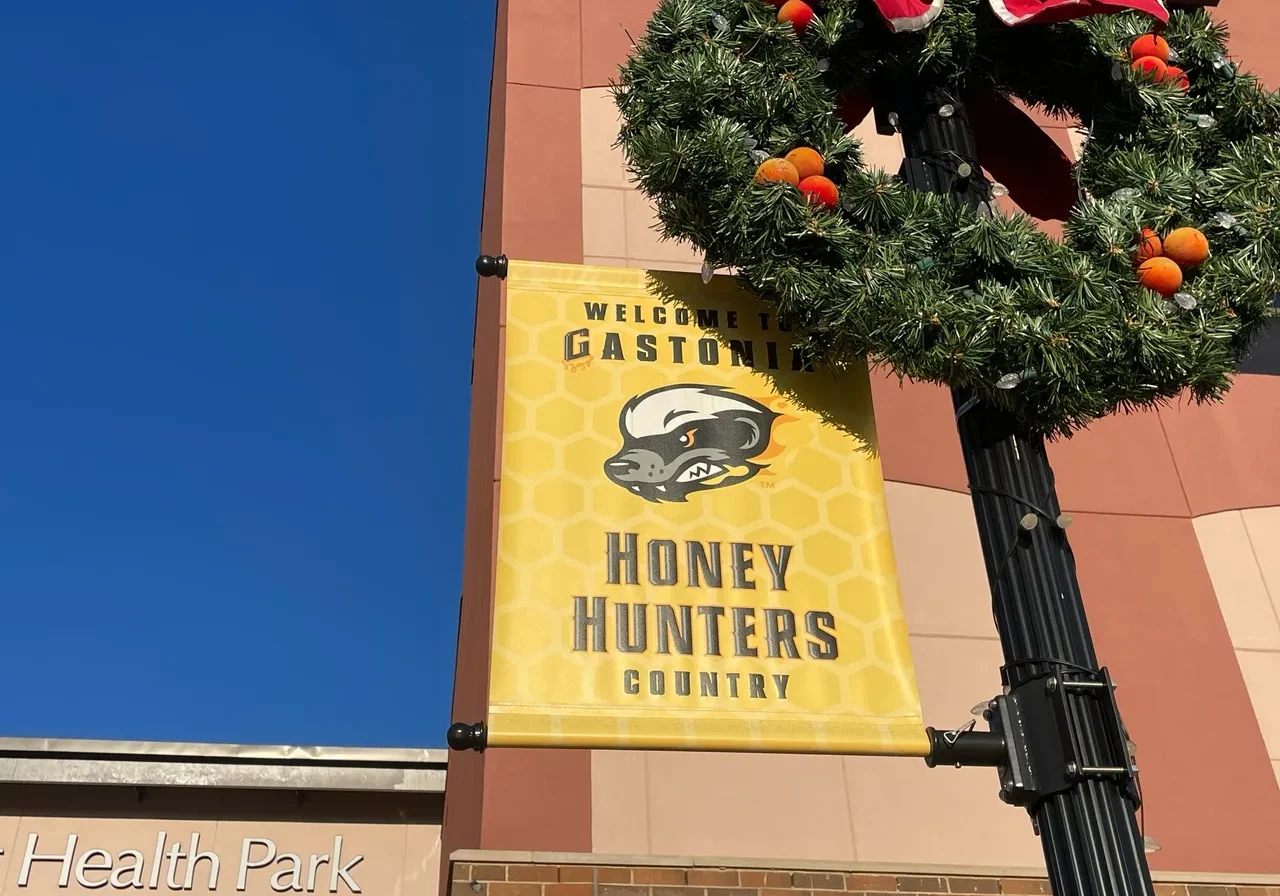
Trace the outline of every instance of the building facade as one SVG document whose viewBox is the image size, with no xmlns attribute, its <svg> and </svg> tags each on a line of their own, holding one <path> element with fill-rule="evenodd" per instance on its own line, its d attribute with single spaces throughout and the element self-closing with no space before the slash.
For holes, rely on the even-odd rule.
<svg viewBox="0 0 1280 896">
<path fill-rule="evenodd" d="M 1120 708 L 1139 749 L 1145 830 L 1161 846 L 1149 862 L 1162 883 L 1280 888 L 1280 470 L 1272 447 L 1280 430 L 1280 385 L 1271 344 L 1219 406 L 1185 404 L 1108 419 L 1050 449 L 1099 656 L 1118 681 Z M 743 896 L 744 891 L 1042 892 L 1043 856 L 1025 813 L 1000 803 L 991 769 L 929 769 L 919 760 L 859 757 L 494 749 L 451 757 L 442 876 L 459 895 L 570 896 L 616 887 L 611 896 L 712 896 Z M 660 241 L 652 208 L 630 182 L 615 142 L 619 123 L 608 85 L 653 11 L 655 0 L 498 0 L 481 252 L 526 260 L 696 272 L 702 261 L 690 247 Z M 926 722 L 942 729 L 965 723 L 971 707 L 998 691 L 1001 654 L 949 396 L 942 388 L 881 377 L 875 380 L 875 411 L 896 556 Z M 469 503 L 453 718 L 468 722 L 483 718 L 491 621 L 503 373 L 504 293 L 498 278 L 479 284 L 474 362 Z M 1224 0 L 1212 14 L 1229 23 L 1233 56 L 1272 88 L 1280 87 L 1280 19 L 1271 0 Z M 899 138 L 879 136 L 870 120 L 857 129 L 870 164 L 896 172 L 902 154 Z M 1070 122 L 1038 121 L 1072 159 L 1080 148 Z"/>
<path fill-rule="evenodd" d="M 0 743 L 0 892 L 7 896 L 52 896 L 57 893 L 125 892 L 129 891 L 255 894 L 293 893 L 437 896 L 440 871 L 440 838 L 446 758 L 444 751 L 62 741 L 1 738 Z"/>
</svg>

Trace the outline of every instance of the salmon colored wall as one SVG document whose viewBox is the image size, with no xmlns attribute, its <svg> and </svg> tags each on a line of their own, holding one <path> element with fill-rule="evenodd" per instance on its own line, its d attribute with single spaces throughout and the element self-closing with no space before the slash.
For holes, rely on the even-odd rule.
<svg viewBox="0 0 1280 896">
<path fill-rule="evenodd" d="M 470 722 L 483 718 L 488 675 L 488 634 L 491 624 L 490 602 L 496 517 L 496 459 L 498 390 L 497 363 L 501 321 L 501 286 L 496 280 L 478 280 L 473 348 L 466 517 L 464 527 L 463 574 L 451 719 Z M 505 144 L 507 8 L 502 1 L 497 6 L 480 242 L 480 253 L 495 255 L 501 253 L 502 237 L 503 160 Z M 442 832 L 442 852 L 445 857 L 458 849 L 475 847 L 480 841 L 485 763 L 483 754 L 452 753 L 449 760 Z M 447 861 L 440 874 L 440 892 L 449 892 Z"/>
<path fill-rule="evenodd" d="M 581 169 L 577 1 L 499 0 L 480 251 L 514 258 L 581 263 Z M 463 848 L 590 850 L 590 753 L 585 751 L 543 751 L 496 749 L 480 753 L 451 754 L 443 836 L 445 855 Z M 499 281 L 480 279 L 477 300 L 463 585 L 452 718 L 469 723 L 483 718 L 488 678 L 498 481 L 504 326 L 503 290 Z"/>
<path fill-rule="evenodd" d="M 582 263 L 582 243 L 579 25 L 579 2 L 572 0 L 507 0 L 508 27 L 502 199 L 502 252 L 515 259 Z M 551 751 L 496 749 L 486 752 L 479 849 L 590 850 L 590 753 L 586 751 Z M 488 659 L 489 629 L 486 625 L 483 644 L 474 648 Z M 498 461 L 496 446 L 492 474 L 496 501 Z M 500 371 L 503 356 L 499 349 L 491 363 Z M 492 600 L 491 579 L 483 600 Z M 493 438 L 500 438 L 500 422 Z"/>
<path fill-rule="evenodd" d="M 1180 406 L 1105 420 L 1051 449 L 1063 506 L 1077 517 L 1070 533 L 1100 655 L 1118 677 L 1122 707 L 1139 743 L 1148 831 L 1163 844 L 1151 865 L 1175 871 L 1280 872 L 1280 709 L 1280 483 L 1280 467 L 1268 458 L 1280 421 L 1280 378 L 1242 377 L 1225 404 L 1211 408 Z M 446 850 L 462 847 L 1035 867 L 1043 860 L 1025 815 L 998 802 L 990 770 L 927 769 L 919 761 L 863 758 L 495 750 L 451 764 L 449 805 L 466 837 L 455 838 L 446 815 Z M 695 271 L 701 259 L 693 248 L 659 240 L 651 206 L 632 188 L 616 146 L 617 116 L 607 86 L 657 0 L 503 0 L 495 76 L 489 174 L 483 245 L 516 258 Z M 962 724 L 971 706 L 997 691 L 1000 651 L 948 393 L 885 374 L 873 383 L 896 554 L 926 718 L 934 725 Z M 478 326 L 471 513 L 456 695 L 471 707 L 487 679 L 492 524 L 497 434 L 495 391 L 501 383 L 499 298 L 482 292 Z M 1232 50 L 1273 85 L 1280 83 L 1280 21 L 1266 0 L 1223 0 L 1222 12 L 1238 33 Z M 870 165 L 897 171 L 901 144 L 864 122 L 858 129 Z M 1067 122 L 1037 119 L 1064 151 L 1076 154 L 1080 139 Z"/>
</svg>

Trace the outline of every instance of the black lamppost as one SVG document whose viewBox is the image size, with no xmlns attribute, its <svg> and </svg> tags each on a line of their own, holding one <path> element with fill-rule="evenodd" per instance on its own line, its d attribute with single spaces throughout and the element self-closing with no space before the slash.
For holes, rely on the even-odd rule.
<svg viewBox="0 0 1280 896">
<path fill-rule="evenodd" d="M 982 765 L 999 768 L 1001 800 L 1027 808 L 1042 843 L 1053 893 L 1057 896 L 1151 896 L 1153 889 L 1136 812 L 1141 800 L 1132 746 L 1120 718 L 1109 673 L 1098 665 L 1066 532 L 1069 519 L 1061 512 L 1043 438 L 1022 431 L 1013 416 L 955 390 L 953 403 L 1005 661 L 1002 671 L 1004 693 L 990 701 L 984 714 L 992 731 L 929 732 L 935 745 L 928 764 Z M 916 190 L 956 194 L 981 214 L 989 214 L 990 184 L 981 176 L 974 136 L 962 103 L 950 93 L 901 77 L 893 82 L 876 113 L 881 128 L 901 130 L 905 158 L 900 174 Z"/>
</svg>

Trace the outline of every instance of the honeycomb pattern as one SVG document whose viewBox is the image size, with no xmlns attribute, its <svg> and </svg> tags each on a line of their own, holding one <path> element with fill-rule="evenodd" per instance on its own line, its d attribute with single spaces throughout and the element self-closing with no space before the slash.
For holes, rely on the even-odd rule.
<svg viewBox="0 0 1280 896">
<path fill-rule="evenodd" d="M 865 370 L 835 380 L 821 373 L 764 373 L 728 364 L 726 348 L 717 367 L 697 363 L 697 340 L 705 335 L 692 324 L 635 323 L 633 309 L 690 307 L 739 311 L 736 337 L 755 340 L 760 364 L 764 339 L 785 340 L 786 333 L 762 332 L 760 318 L 727 281 L 704 286 L 695 275 L 513 261 L 507 281 L 507 356 L 489 724 L 489 744 L 924 755 L 928 751 L 897 582 L 879 462 L 868 446 L 875 437 Z M 766 470 L 744 483 L 692 494 L 687 503 L 652 504 L 605 479 L 602 464 L 621 447 L 617 417 L 625 400 L 674 381 L 722 385 L 767 404 L 791 419 L 774 427 L 774 444 L 783 446 Z M 800 619 L 808 609 L 833 613 L 840 651 L 836 660 L 793 659 L 657 655 L 651 614 L 649 648 L 645 654 L 613 653 L 613 601 L 656 604 L 786 607 Z M 724 542 L 726 575 L 729 541 L 793 545 L 785 592 L 772 591 L 764 558 L 755 557 L 756 591 L 688 587 L 683 575 L 677 587 L 609 586 L 605 580 L 605 532 L 638 532 L 641 549 L 649 538 Z M 607 596 L 610 653 L 573 652 L 573 596 Z M 789 674 L 786 700 L 725 698 L 723 674 Z M 686 335 L 685 364 L 675 364 L 660 347 L 657 362 L 634 361 L 635 337 L 641 333 Z M 566 332 L 589 327 L 592 355 L 573 362 L 562 361 Z M 585 301 L 628 306 L 627 321 L 587 322 Z M 618 333 L 629 361 L 601 359 L 604 332 Z M 700 696 L 698 672 L 721 672 L 721 697 Z M 652 695 L 646 685 L 651 671 L 665 673 L 666 693 Z M 674 693 L 677 670 L 692 672 L 692 694 Z M 639 670 L 640 694 L 623 693 L 626 669 Z M 807 409 L 821 406 L 828 423 Z M 783 342 L 779 355 L 786 362 L 791 355 Z"/>
</svg>

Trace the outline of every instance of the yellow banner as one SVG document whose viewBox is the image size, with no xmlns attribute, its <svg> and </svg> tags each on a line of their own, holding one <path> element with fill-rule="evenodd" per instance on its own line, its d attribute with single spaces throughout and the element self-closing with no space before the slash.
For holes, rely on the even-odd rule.
<svg viewBox="0 0 1280 896">
<path fill-rule="evenodd" d="M 488 745 L 925 755 L 928 751 L 893 559 L 867 374 L 861 367 L 838 377 L 804 368 L 772 313 L 720 276 L 708 287 L 695 275 L 512 261 L 506 283 L 506 364 Z"/>
</svg>

